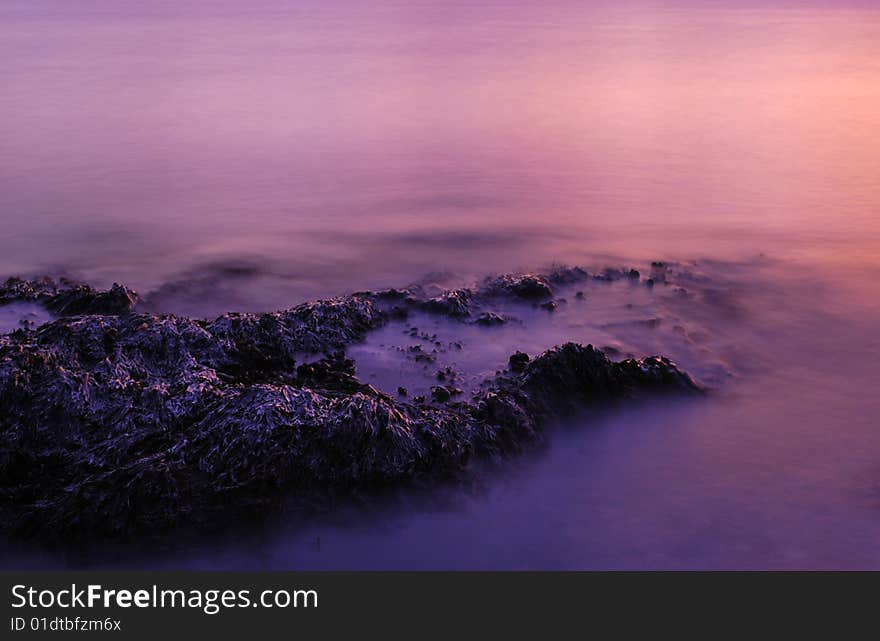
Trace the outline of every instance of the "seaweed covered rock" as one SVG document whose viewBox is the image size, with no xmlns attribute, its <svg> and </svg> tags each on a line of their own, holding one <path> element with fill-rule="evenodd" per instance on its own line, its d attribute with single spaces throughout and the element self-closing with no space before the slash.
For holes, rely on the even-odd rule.
<svg viewBox="0 0 880 641">
<path fill-rule="evenodd" d="M 610 282 L 626 278 L 638 280 L 639 274 L 638 270 L 610 268 L 591 276 L 587 271 L 579 267 L 556 266 L 544 273 L 512 273 L 486 278 L 473 287 L 461 287 L 436 293 L 427 294 L 423 287 L 414 285 L 406 289 L 390 289 L 373 292 L 359 292 L 353 296 L 373 301 L 379 309 L 390 316 L 405 316 L 411 309 L 445 317 L 464 322 L 472 321 L 482 325 L 498 325 L 509 319 L 491 310 L 498 299 L 537 305 L 551 312 L 565 299 L 554 300 L 554 287 L 566 287 L 589 280 Z"/>
<path fill-rule="evenodd" d="M 474 322 L 478 325 L 488 327 L 504 325 L 509 319 L 505 316 L 496 312 L 486 311 L 481 314 Z"/>
<path fill-rule="evenodd" d="M 275 314 L 292 332 L 292 338 L 299 351 L 315 353 L 343 348 L 354 341 L 362 339 L 367 332 L 380 326 L 386 322 L 387 318 L 386 314 L 377 308 L 369 299 L 357 296 L 350 296 L 305 303 L 286 311 Z"/>
<path fill-rule="evenodd" d="M 569 343 L 530 360 L 514 354 L 510 370 L 486 381 L 471 399 L 458 398 L 460 391 L 447 385 L 433 388 L 435 404 L 392 397 L 356 379 L 354 364 L 342 350 L 385 322 L 388 316 L 370 296 L 358 295 L 303 304 L 289 310 L 263 315 L 228 314 L 212 321 L 144 314 L 90 315 L 65 318 L 0 337 L 0 528 L 28 538 L 52 541 L 132 539 L 165 533 L 182 525 L 205 530 L 266 513 L 291 496 L 314 501 L 333 494 L 448 476 L 463 468 L 473 457 L 507 455 L 542 437 L 546 422 L 584 405 L 656 391 L 695 392 L 700 388 L 671 362 L 659 357 L 613 363 L 600 350 Z"/>
<path fill-rule="evenodd" d="M 424 301 L 421 303 L 420 308 L 427 312 L 440 314 L 455 318 L 464 318 L 470 315 L 473 302 L 473 293 L 467 289 L 456 289 L 447 291 L 442 294 Z"/>
<path fill-rule="evenodd" d="M 516 388 L 527 396 L 525 403 L 532 415 L 545 416 L 563 414 L 576 408 L 595 404 L 616 398 L 627 398 L 659 391 L 693 392 L 699 390 L 697 383 L 687 374 L 678 369 L 675 364 L 663 357 L 650 357 L 640 360 L 630 359 L 619 362 L 610 361 L 604 352 L 596 349 L 591 345 L 583 346 L 572 342 L 547 351 L 541 356 L 522 366 L 522 372 L 516 382 Z"/>
<path fill-rule="evenodd" d="M 0 288 L 0 305 L 18 302 L 36 302 L 43 305 L 54 314 L 61 316 L 84 315 L 118 315 L 131 312 L 140 300 L 135 292 L 115 283 L 108 291 L 95 290 L 91 286 L 63 278 L 57 281 L 48 277 L 35 280 L 27 280 L 11 277 Z"/>
<path fill-rule="evenodd" d="M 263 314 L 227 314 L 209 322 L 201 323 L 205 330 L 220 342 L 225 353 L 235 356 L 227 362 L 224 372 L 239 377 L 244 376 L 254 380 L 292 371 L 296 355 L 302 353 L 328 353 L 340 350 L 354 341 L 362 339 L 369 330 L 377 328 L 386 322 L 387 316 L 367 298 L 353 296 L 306 303 L 286 311 Z"/>
<path fill-rule="evenodd" d="M 485 281 L 481 290 L 484 295 L 493 296 L 507 296 L 532 301 L 538 301 L 553 298 L 553 290 L 546 276 L 532 274 L 506 274 Z"/>
<path fill-rule="evenodd" d="M 512 372 L 520 372 L 524 370 L 530 359 L 528 355 L 525 353 L 518 351 L 509 357 L 509 367 Z"/>
<path fill-rule="evenodd" d="M 114 283 L 109 291 L 104 292 L 96 291 L 87 285 L 81 285 L 68 289 L 62 290 L 45 302 L 45 306 L 52 312 L 60 316 L 79 315 L 115 315 L 124 314 L 132 311 L 139 300 L 136 293 L 118 284 Z"/>
<path fill-rule="evenodd" d="M 556 266 L 544 277 L 551 283 L 555 285 L 569 285 L 585 281 L 589 278 L 589 273 L 581 267 L 576 266 L 572 267 L 560 266 Z"/>
<path fill-rule="evenodd" d="M 18 302 L 32 302 L 48 300 L 58 294 L 60 290 L 74 288 L 78 283 L 63 278 L 58 281 L 49 277 L 45 277 L 38 279 L 28 280 L 17 277 L 10 277 L 0 287 L 0 305 Z"/>
</svg>

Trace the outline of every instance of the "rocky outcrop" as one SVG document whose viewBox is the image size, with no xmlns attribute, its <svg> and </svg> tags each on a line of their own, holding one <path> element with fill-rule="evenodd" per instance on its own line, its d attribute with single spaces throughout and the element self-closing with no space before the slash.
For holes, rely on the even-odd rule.
<svg viewBox="0 0 880 641">
<path fill-rule="evenodd" d="M 440 295 L 425 300 L 418 303 L 418 307 L 424 311 L 447 316 L 454 318 L 464 318 L 470 316 L 474 302 L 474 295 L 469 289 L 456 289 L 447 291 Z"/>
<path fill-rule="evenodd" d="M 268 315 L 229 314 L 210 321 L 132 313 L 82 315 L 57 319 L 36 329 L 21 329 L 0 338 L 0 528 L 28 538 L 54 541 L 128 539 L 164 533 L 181 526 L 206 530 L 269 512 L 288 497 L 316 497 L 446 476 L 464 467 L 471 458 L 511 453 L 542 437 L 547 422 L 582 406 L 657 392 L 697 393 L 700 388 L 671 362 L 661 357 L 613 362 L 597 349 L 569 343 L 534 358 L 514 354 L 510 369 L 489 380 L 469 399 L 448 385 L 433 388 L 434 402 L 390 396 L 360 381 L 342 350 L 390 318 L 381 296 L 361 294 L 305 304 Z M 12 286 L 35 292 L 33 300 L 57 301 L 61 291 L 28 290 L 22 281 Z M 520 285 L 530 290 L 537 281 L 505 281 L 517 297 Z M 385 297 L 384 302 L 398 305 L 411 295 Z M 319 358 L 304 362 L 303 353 L 316 353 Z M 113 294 L 120 303 L 124 289 Z"/>
<path fill-rule="evenodd" d="M 12 277 L 0 286 L 0 305 L 18 302 L 36 302 L 42 304 L 52 313 L 61 316 L 83 315 L 87 314 L 100 315 L 117 315 L 132 311 L 140 299 L 135 292 L 115 283 L 109 291 L 98 291 L 88 285 L 64 278 L 57 280 L 47 277 L 35 280 L 28 280 Z"/>
<path fill-rule="evenodd" d="M 507 296 L 532 301 L 539 301 L 552 298 L 554 293 L 549 281 L 546 276 L 530 274 L 507 274 L 486 280 L 480 292 L 488 296 Z"/>
</svg>

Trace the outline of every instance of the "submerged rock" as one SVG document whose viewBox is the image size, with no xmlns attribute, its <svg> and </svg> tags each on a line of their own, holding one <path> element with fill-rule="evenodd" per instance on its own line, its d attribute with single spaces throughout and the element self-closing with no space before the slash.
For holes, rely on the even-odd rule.
<svg viewBox="0 0 880 641">
<path fill-rule="evenodd" d="M 306 304 L 269 315 L 228 314 L 211 321 L 148 314 L 90 315 L 59 319 L 35 329 L 21 329 L 0 339 L 0 527 L 19 536 L 50 541 L 130 539 L 163 534 L 184 524 L 195 529 L 212 529 L 270 511 L 290 496 L 318 500 L 322 496 L 446 476 L 464 467 L 473 456 L 495 456 L 516 451 L 542 436 L 546 422 L 584 405 L 653 392 L 698 392 L 700 387 L 668 360 L 660 357 L 612 362 L 600 350 L 569 343 L 531 359 L 521 352 L 510 357 L 510 370 L 484 382 L 472 399 L 448 402 L 462 391 L 447 385 L 432 387 L 433 405 L 416 396 L 410 403 L 403 387 L 396 399 L 356 379 L 354 363 L 340 351 L 387 321 L 387 314 L 372 296 L 360 294 Z M 532 278 L 504 281 L 509 286 L 542 289 L 546 281 Z M 301 363 L 305 352 L 320 354 L 318 358 Z"/>
</svg>

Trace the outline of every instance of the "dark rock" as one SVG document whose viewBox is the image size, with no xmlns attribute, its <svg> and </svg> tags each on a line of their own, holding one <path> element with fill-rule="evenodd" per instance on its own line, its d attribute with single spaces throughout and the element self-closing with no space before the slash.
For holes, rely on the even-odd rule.
<svg viewBox="0 0 880 641">
<path fill-rule="evenodd" d="M 59 316 L 90 315 L 118 315 L 131 312 L 140 299 L 135 292 L 115 283 L 109 291 L 98 291 L 87 285 L 67 279 L 55 280 L 47 277 L 30 281 L 17 278 L 9 278 L 0 288 L 0 305 L 16 302 L 36 302 L 42 304 L 49 311 Z"/>
<path fill-rule="evenodd" d="M 61 291 L 44 303 L 48 310 L 61 316 L 94 314 L 108 315 L 117 315 L 132 312 L 138 300 L 138 295 L 115 282 L 108 292 L 99 292 L 86 285 L 82 285 L 74 288 Z"/>
<path fill-rule="evenodd" d="M 297 376 L 295 380 L 296 385 L 325 391 L 342 392 L 350 394 L 359 391 L 364 391 L 366 386 L 359 382 L 355 377 L 355 363 L 350 359 L 346 358 L 343 352 L 338 352 L 319 360 L 301 365 L 296 370 Z M 277 374 L 279 379 L 284 379 L 284 371 Z"/>
<path fill-rule="evenodd" d="M 508 320 L 503 316 L 494 312 L 484 312 L 476 319 L 475 323 L 482 326 L 496 326 L 505 324 Z"/>
<path fill-rule="evenodd" d="M 473 296 L 469 289 L 458 289 L 445 292 L 439 296 L 430 299 L 421 303 L 421 308 L 425 311 L 432 313 L 440 314 L 456 318 L 464 318 L 470 315 Z"/>
<path fill-rule="evenodd" d="M 593 275 L 593 280 L 605 282 L 612 282 L 631 277 L 630 272 L 624 270 L 613 268 L 607 268 L 600 274 Z"/>
<path fill-rule="evenodd" d="M 328 493 L 376 489 L 398 483 L 439 478 L 467 465 L 474 456 L 496 456 L 515 452 L 541 437 L 548 421 L 580 406 L 655 392 L 698 392 L 696 383 L 661 356 L 613 363 L 599 350 L 569 343 L 533 359 L 520 352 L 510 357 L 510 369 L 483 383 L 473 400 L 447 403 L 462 391 L 449 385 L 433 387 L 430 395 L 444 406 L 426 404 L 423 396 L 398 401 L 357 380 L 353 364 L 340 350 L 382 324 L 387 317 L 370 296 L 359 295 L 309 303 L 285 311 L 260 315 L 226 315 L 212 321 L 143 314 L 77 316 L 0 336 L 0 529 L 30 540 L 77 542 L 98 546 L 104 539 L 141 540 L 145 535 L 162 536 L 180 527 L 212 530 L 269 512 L 291 497 L 315 502 Z M 319 351 L 324 357 L 296 366 L 296 354 Z"/>
<path fill-rule="evenodd" d="M 440 403 L 444 403 L 450 400 L 452 395 L 451 391 L 447 387 L 443 386 L 432 386 L 431 389 L 431 393 L 433 400 Z"/>
<path fill-rule="evenodd" d="M 397 392 L 399 396 L 404 397 L 408 396 L 408 392 L 407 388 L 406 388 L 402 386 L 398 387 Z"/>
<path fill-rule="evenodd" d="M 416 362 L 433 363 L 436 359 L 435 355 L 424 351 L 421 345 L 415 344 L 417 345 L 411 345 L 407 350 L 408 352 Z"/>
<path fill-rule="evenodd" d="M 487 280 L 480 292 L 489 296 L 510 296 L 526 300 L 538 300 L 552 298 L 553 292 L 549 282 L 544 276 L 531 274 L 519 275 L 512 275 L 508 274 Z"/>
<path fill-rule="evenodd" d="M 656 283 L 666 283 L 669 272 L 670 264 L 661 261 L 657 261 L 651 263 L 651 273 L 650 278 Z"/>
<path fill-rule="evenodd" d="M 556 302 L 551 300 L 540 304 L 540 308 L 551 312 L 556 311 L 557 307 L 558 307 Z"/>
<path fill-rule="evenodd" d="M 573 284 L 587 280 L 589 276 L 588 272 L 579 267 L 567 267 L 557 266 L 545 277 L 551 284 L 558 285 L 568 285 Z"/>
<path fill-rule="evenodd" d="M 522 352 L 518 351 L 509 358 L 509 366 L 511 371 L 518 372 L 523 370 L 530 360 L 528 355 Z"/>
<path fill-rule="evenodd" d="M 578 407 L 592 404 L 612 398 L 630 397 L 660 390 L 677 390 L 683 392 L 697 392 L 700 388 L 688 375 L 682 372 L 670 361 L 663 357 L 651 357 L 640 360 L 630 359 L 617 363 L 610 361 L 604 353 L 592 347 L 569 343 L 548 351 L 526 365 L 518 382 L 518 391 L 526 393 L 528 400 L 524 403 L 530 415 L 547 416 L 563 414 Z"/>
<path fill-rule="evenodd" d="M 294 354 L 298 352 L 316 353 L 337 351 L 354 342 L 363 338 L 369 330 L 379 327 L 387 321 L 387 316 L 375 307 L 369 299 L 353 296 L 306 303 L 285 311 L 259 315 L 247 314 L 228 314 L 206 323 L 202 323 L 206 330 L 221 341 L 227 350 L 237 351 L 237 363 L 253 360 L 258 364 L 275 364 L 279 367 L 291 365 Z"/>
<path fill-rule="evenodd" d="M 391 289 L 381 290 L 377 292 L 358 292 L 355 296 L 366 297 L 373 297 L 378 300 L 383 301 L 406 302 L 415 300 L 412 292 L 407 289 L 403 289 L 389 288 Z"/>
</svg>

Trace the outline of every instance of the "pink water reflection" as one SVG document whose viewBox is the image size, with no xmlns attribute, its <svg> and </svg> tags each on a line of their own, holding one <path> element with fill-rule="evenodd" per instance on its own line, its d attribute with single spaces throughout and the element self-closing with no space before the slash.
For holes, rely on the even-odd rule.
<svg viewBox="0 0 880 641">
<path fill-rule="evenodd" d="M 472 270 L 581 259 L 597 252 L 645 257 L 706 255 L 709 241 L 716 256 L 766 251 L 877 260 L 880 146 L 880 13 L 868 9 L 802 8 L 705 8 L 698 2 L 671 8 L 601 3 L 489 3 L 478 6 L 403 3 L 181 2 L 134 8 L 92 0 L 80 3 L 6 2 L 0 10 L 2 155 L 0 159 L 1 271 L 38 271 L 51 266 L 150 289 L 173 273 L 218 256 L 258 256 L 283 262 L 282 269 L 308 276 L 341 269 L 337 286 L 354 274 L 366 285 L 441 267 Z"/>
<path fill-rule="evenodd" d="M 697 261 L 692 298 L 725 303 L 705 310 L 681 302 L 667 287 L 591 295 L 566 327 L 523 325 L 512 344 L 474 338 L 467 357 L 493 370 L 528 338 L 532 353 L 563 340 L 624 342 L 633 353 L 664 352 L 697 374 L 721 370 L 718 394 L 699 406 L 642 408 L 567 435 L 513 481 L 448 512 L 392 509 L 351 523 L 320 522 L 253 543 L 141 563 L 246 568 L 880 568 L 876 370 L 880 316 L 880 14 L 873 2 L 789 1 L 711 2 L 411 2 L 223 1 L 5 0 L 0 5 L 0 274 L 63 272 L 103 285 L 118 280 L 147 294 L 152 310 L 200 315 L 287 307 L 304 298 L 370 287 L 404 285 L 430 272 L 453 272 L 453 279 L 555 262 L 646 266 L 653 259 Z M 606 321 L 639 314 L 659 323 L 617 336 Z M 326 541 L 321 555 L 310 544 L 317 536 Z"/>
</svg>

